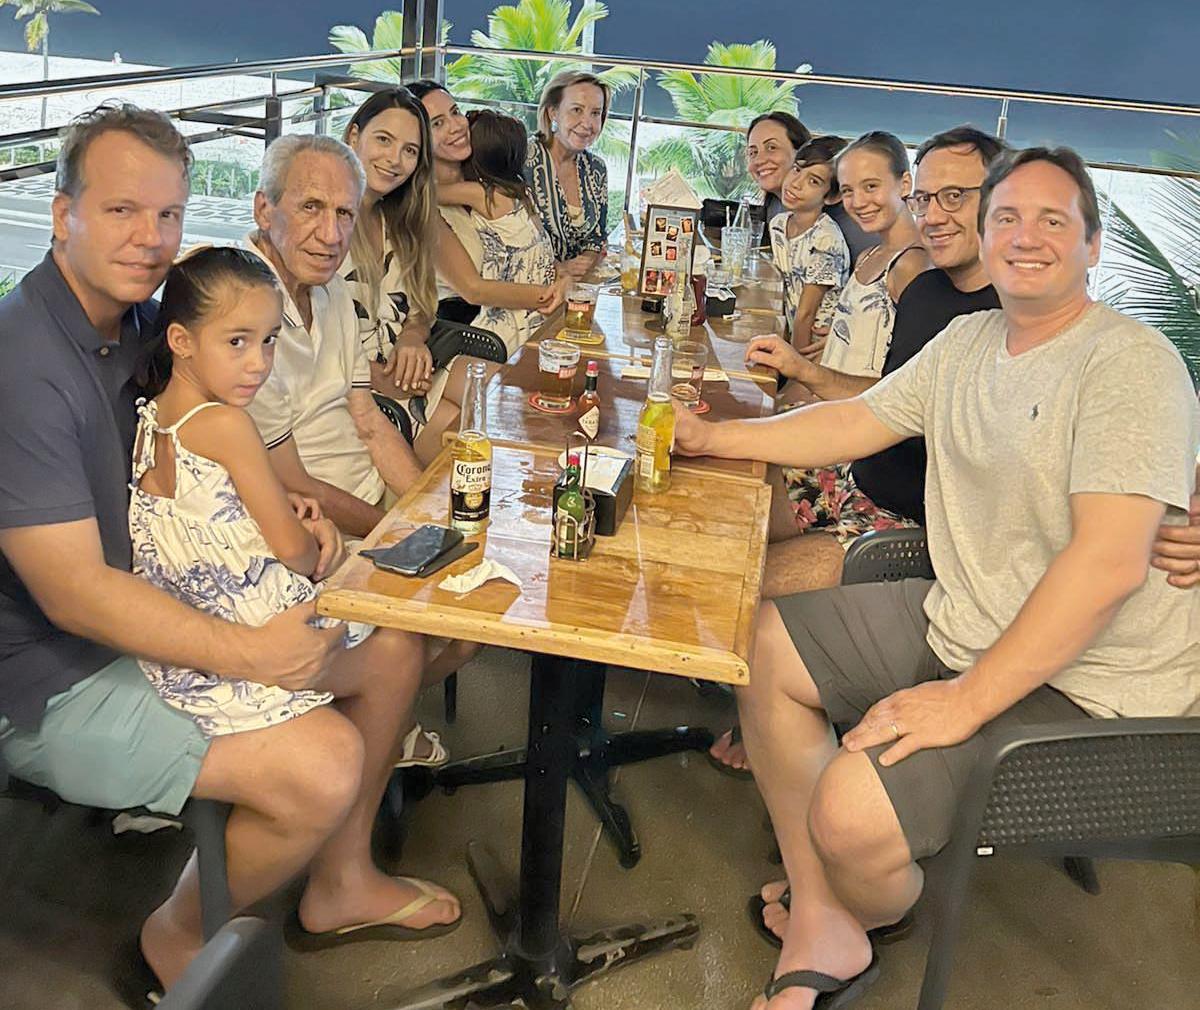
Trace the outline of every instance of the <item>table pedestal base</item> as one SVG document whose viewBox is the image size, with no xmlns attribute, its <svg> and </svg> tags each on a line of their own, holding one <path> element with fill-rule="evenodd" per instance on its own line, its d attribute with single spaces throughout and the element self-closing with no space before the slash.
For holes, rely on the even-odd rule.
<svg viewBox="0 0 1200 1010">
<path fill-rule="evenodd" d="M 571 936 L 560 927 L 559 914 L 567 777 L 580 750 L 576 731 L 581 702 L 594 698 L 597 680 L 603 690 L 603 668 L 577 660 L 535 655 L 531 677 L 529 735 L 523 768 L 524 798 L 520 875 L 515 888 L 494 856 L 477 842 L 468 847 L 468 862 L 501 948 L 500 955 L 410 992 L 393 1010 L 469 1010 L 473 1008 L 519 1007 L 528 1010 L 570 1010 L 572 990 L 603 972 L 671 949 L 691 947 L 698 936 L 699 922 L 688 914 L 659 922 L 627 924 L 585 937 Z"/>
<path fill-rule="evenodd" d="M 699 933 L 699 922 L 692 914 L 650 923 L 629 924 L 582 937 L 561 933 L 553 950 L 540 956 L 522 951 L 515 887 L 506 879 L 493 854 L 479 843 L 470 843 L 468 861 L 503 953 L 412 991 L 390 1010 L 445 1010 L 520 1007 L 530 1010 L 570 1010 L 572 991 L 580 985 L 608 971 L 669 949 L 691 949 Z"/>
<path fill-rule="evenodd" d="M 586 663 L 590 669 L 574 674 L 580 682 L 576 685 L 573 718 L 573 753 L 568 774 L 582 791 L 617 850 L 621 865 L 627 869 L 637 864 L 641 855 L 640 844 L 627 812 L 611 795 L 610 772 L 612 768 L 684 751 L 707 751 L 715 739 L 709 729 L 684 726 L 665 729 L 609 734 L 602 725 L 603 699 L 605 684 L 604 666 Z M 449 763 L 432 774 L 432 785 L 451 791 L 461 786 L 517 779 L 526 775 L 527 751 L 522 748 Z"/>
</svg>

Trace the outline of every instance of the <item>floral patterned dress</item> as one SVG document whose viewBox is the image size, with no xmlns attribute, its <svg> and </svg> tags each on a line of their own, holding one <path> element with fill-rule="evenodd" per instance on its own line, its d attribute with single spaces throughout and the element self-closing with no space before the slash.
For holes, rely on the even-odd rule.
<svg viewBox="0 0 1200 1010">
<path fill-rule="evenodd" d="M 821 364 L 830 369 L 851 375 L 877 378 L 881 376 L 883 365 L 890 345 L 895 318 L 895 308 L 888 286 L 890 271 L 901 257 L 911 249 L 920 246 L 910 246 L 895 254 L 878 277 L 868 282 L 862 282 L 852 270 L 838 300 Z M 874 250 L 868 250 L 859 262 L 874 254 Z"/>
<path fill-rule="evenodd" d="M 129 527 L 133 546 L 133 572 L 191 606 L 222 620 L 257 626 L 290 607 L 316 598 L 314 583 L 283 565 L 273 554 L 258 525 L 243 504 L 228 472 L 218 463 L 189 451 L 181 443 L 178 432 L 198 411 L 218 404 L 200 403 L 171 427 L 159 427 L 156 402 L 138 403 L 139 422 L 132 473 Z M 192 717 L 206 737 L 265 728 L 298 716 L 333 699 L 331 694 L 309 690 L 291 691 L 282 688 L 139 659 L 141 667 L 163 700 Z M 137 485 L 155 463 L 156 432 L 171 437 L 175 458 L 175 496 L 171 498 L 150 494 Z M 374 630 L 371 625 L 346 624 L 346 647 L 356 646 Z M 322 627 L 340 623 L 321 617 Z"/>
<path fill-rule="evenodd" d="M 478 270 L 483 279 L 545 286 L 553 282 L 555 261 L 553 247 L 539 221 L 520 201 L 512 212 L 493 221 L 472 210 L 471 218 L 479 235 L 482 247 L 482 259 Z M 537 311 L 483 306 L 473 325 L 496 332 L 503 340 L 510 356 L 529 339 L 543 318 Z"/>
</svg>

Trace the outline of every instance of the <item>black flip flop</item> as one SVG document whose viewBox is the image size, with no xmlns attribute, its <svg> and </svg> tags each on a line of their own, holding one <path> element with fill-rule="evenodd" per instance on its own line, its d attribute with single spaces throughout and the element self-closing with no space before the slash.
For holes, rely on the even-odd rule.
<svg viewBox="0 0 1200 1010">
<path fill-rule="evenodd" d="M 720 773 L 731 777 L 744 780 L 753 778 L 752 771 L 743 768 L 739 769 L 726 764 L 713 756 L 711 751 L 705 751 L 706 757 L 711 766 Z M 743 742 L 739 723 L 730 728 L 731 746 Z"/>
<path fill-rule="evenodd" d="M 139 938 L 135 938 L 123 945 L 114 973 L 113 988 L 124 1004 L 133 1010 L 154 1010 L 163 999 L 163 987 L 141 950 Z"/>
<path fill-rule="evenodd" d="M 849 979 L 839 979 L 817 971 L 803 970 L 789 972 L 777 978 L 771 977 L 764 988 L 764 994 L 769 1001 L 781 992 L 790 988 L 810 988 L 818 993 L 811 1010 L 840 1010 L 862 996 L 875 982 L 880 972 L 878 954 L 873 949 L 871 961 L 865 970 Z"/>
<path fill-rule="evenodd" d="M 907 937 L 915 926 L 915 917 L 910 910 L 895 923 L 878 927 L 867 931 L 867 935 L 874 945 L 885 945 L 899 941 Z M 766 925 L 763 915 L 766 903 L 759 892 L 751 896 L 747 904 L 747 911 L 752 923 L 761 936 L 777 949 L 782 948 L 782 940 Z M 784 907 L 790 909 L 790 887 L 783 892 L 779 901 Z"/>
</svg>

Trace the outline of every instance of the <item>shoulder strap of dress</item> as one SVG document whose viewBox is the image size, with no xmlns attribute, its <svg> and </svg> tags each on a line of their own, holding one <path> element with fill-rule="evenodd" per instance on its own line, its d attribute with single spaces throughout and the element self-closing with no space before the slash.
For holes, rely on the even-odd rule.
<svg viewBox="0 0 1200 1010">
<path fill-rule="evenodd" d="M 889 261 L 883 275 L 886 276 L 902 256 L 910 250 L 923 248 L 919 243 L 915 243 L 898 251 Z"/>
<path fill-rule="evenodd" d="M 158 430 L 165 434 L 169 434 L 177 438 L 179 429 L 198 413 L 206 408 L 223 405 L 217 401 L 208 401 L 197 405 L 185 413 L 175 424 L 168 427 L 159 427 Z"/>
</svg>

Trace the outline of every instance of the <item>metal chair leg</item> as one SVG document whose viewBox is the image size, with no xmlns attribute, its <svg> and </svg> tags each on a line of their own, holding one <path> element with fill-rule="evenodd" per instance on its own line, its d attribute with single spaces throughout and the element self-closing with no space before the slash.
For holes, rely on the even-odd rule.
<svg viewBox="0 0 1200 1010">
<path fill-rule="evenodd" d="M 457 671 L 447 676 L 443 682 L 444 704 L 445 719 L 448 724 L 454 723 L 457 715 Z"/>
<path fill-rule="evenodd" d="M 1069 878 L 1088 894 L 1097 895 L 1101 892 L 1101 887 L 1093 860 L 1085 857 L 1064 857 L 1062 861 L 1063 868 Z"/>
<path fill-rule="evenodd" d="M 953 965 L 954 951 L 959 934 L 967 900 L 975 854 L 973 842 L 958 842 L 957 850 L 950 853 L 938 904 L 940 912 L 934 918 L 934 925 L 917 1010 L 942 1010 Z"/>
<path fill-rule="evenodd" d="M 225 835 L 231 805 L 214 801 L 192 799 L 185 810 L 185 820 L 193 834 L 199 866 L 204 940 L 211 939 L 223 925 L 233 917 L 232 901 L 228 880 Z"/>
</svg>

